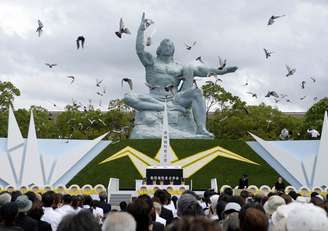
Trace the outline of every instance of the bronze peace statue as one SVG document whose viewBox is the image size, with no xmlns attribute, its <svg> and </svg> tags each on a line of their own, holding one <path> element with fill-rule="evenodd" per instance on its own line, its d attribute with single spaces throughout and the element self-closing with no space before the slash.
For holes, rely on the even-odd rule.
<svg viewBox="0 0 328 231">
<path fill-rule="evenodd" d="M 160 138 L 161 134 L 163 113 L 165 100 L 167 101 L 170 137 L 178 139 L 182 138 L 197 139 L 212 139 L 214 135 L 206 130 L 206 114 L 205 101 L 201 90 L 193 85 L 194 77 L 208 77 L 209 74 L 216 75 L 222 75 L 236 71 L 238 67 L 226 67 L 221 70 L 217 68 L 210 68 L 203 66 L 182 65 L 174 61 L 174 54 L 175 48 L 174 44 L 171 40 L 167 39 L 162 40 L 156 51 L 156 57 L 145 51 L 145 38 L 144 34 L 146 29 L 145 15 L 143 12 L 141 23 L 137 33 L 136 44 L 136 52 L 141 62 L 145 68 L 146 76 L 146 84 L 149 88 L 149 94 L 136 94 L 133 90 L 125 94 L 124 101 L 130 106 L 136 110 L 134 126 L 130 138 L 135 139 Z"/>
</svg>

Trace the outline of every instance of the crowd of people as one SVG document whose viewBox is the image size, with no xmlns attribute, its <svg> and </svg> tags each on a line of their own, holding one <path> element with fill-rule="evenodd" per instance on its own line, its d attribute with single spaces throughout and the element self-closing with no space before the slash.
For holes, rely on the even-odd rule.
<svg viewBox="0 0 328 231">
<path fill-rule="evenodd" d="M 33 231 L 39 230 L 44 231 L 52 230 L 63 231 L 158 231 L 273 231 L 328 231 L 328 199 L 314 191 L 310 197 L 304 197 L 294 191 L 287 193 L 277 191 L 266 194 L 259 192 L 254 195 L 246 190 L 241 190 L 239 195 L 233 195 L 232 188 L 226 188 L 221 194 L 217 193 L 212 190 L 207 190 L 201 196 L 192 191 L 185 191 L 180 197 L 172 196 L 165 190 L 158 189 L 152 196 L 143 195 L 133 198 L 128 202 L 122 201 L 119 206 L 113 208 L 107 201 L 107 192 L 102 192 L 95 198 L 88 195 L 81 195 L 75 196 L 47 191 L 41 195 L 30 191 L 24 194 L 18 191 L 0 193 L 0 230 Z"/>
</svg>

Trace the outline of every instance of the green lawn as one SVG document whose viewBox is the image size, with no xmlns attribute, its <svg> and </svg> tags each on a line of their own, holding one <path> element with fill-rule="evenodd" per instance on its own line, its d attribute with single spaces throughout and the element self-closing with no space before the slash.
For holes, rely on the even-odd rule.
<svg viewBox="0 0 328 231">
<path fill-rule="evenodd" d="M 179 159 L 192 155 L 201 151 L 204 151 L 218 145 L 244 157 L 260 164 L 259 166 L 242 162 L 221 157 L 218 157 L 193 175 L 191 177 L 194 189 L 204 189 L 209 187 L 211 178 L 217 178 L 219 185 L 226 184 L 236 186 L 241 175 L 245 173 L 249 175 L 249 184 L 261 185 L 264 184 L 273 185 L 278 175 L 272 168 L 243 141 L 235 140 L 171 140 L 171 146 L 175 151 Z M 130 146 L 147 155 L 154 157 L 160 147 L 160 140 L 125 140 L 118 143 L 110 145 L 105 149 L 72 179 L 69 184 L 76 184 L 80 185 L 89 184 L 93 185 L 100 184 L 107 186 L 110 177 L 120 178 L 120 185 L 121 189 L 134 188 L 135 179 L 140 179 L 141 177 L 128 157 L 123 158 L 99 165 L 100 162 L 127 146 Z"/>
</svg>

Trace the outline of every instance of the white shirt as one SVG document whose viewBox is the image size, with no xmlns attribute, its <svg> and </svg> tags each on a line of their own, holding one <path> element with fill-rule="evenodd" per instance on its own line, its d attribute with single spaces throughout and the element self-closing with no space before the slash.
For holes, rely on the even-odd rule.
<svg viewBox="0 0 328 231">
<path fill-rule="evenodd" d="M 317 130 L 313 129 L 308 129 L 307 131 L 311 136 L 311 138 L 316 138 L 320 136 L 320 134 Z"/>
<path fill-rule="evenodd" d="M 171 211 L 172 211 L 173 216 L 176 217 L 177 217 L 177 210 L 175 208 L 173 201 L 171 201 L 171 203 L 167 205 L 163 205 L 163 207 L 170 210 Z"/>
<path fill-rule="evenodd" d="M 164 225 L 165 227 L 166 225 L 166 220 L 165 219 L 161 217 L 156 213 L 156 217 L 155 221 L 160 223 Z"/>
<path fill-rule="evenodd" d="M 51 226 L 53 231 L 56 231 L 59 224 L 62 218 L 62 216 L 55 210 L 51 207 L 45 207 L 43 208 L 44 212 L 43 216 L 41 218 L 42 221 L 48 222 Z"/>
<path fill-rule="evenodd" d="M 62 217 L 62 218 L 67 215 L 72 213 L 75 214 L 76 212 L 72 206 L 68 205 L 63 205 L 63 206 L 57 209 L 56 208 L 56 212 L 58 212 Z"/>
<path fill-rule="evenodd" d="M 98 207 L 94 208 L 96 209 L 92 209 L 93 214 L 95 218 L 100 222 L 98 223 L 102 223 L 102 220 L 104 216 L 103 209 L 102 209 Z M 86 209 L 90 209 L 90 206 L 88 205 L 84 205 L 83 208 Z"/>
</svg>

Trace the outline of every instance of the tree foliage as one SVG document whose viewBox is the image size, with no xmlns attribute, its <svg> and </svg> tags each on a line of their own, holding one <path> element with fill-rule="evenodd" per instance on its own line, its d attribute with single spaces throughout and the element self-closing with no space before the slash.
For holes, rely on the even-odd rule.
<svg viewBox="0 0 328 231">
<path fill-rule="evenodd" d="M 16 87 L 10 82 L 8 81 L 4 81 L 6 82 L 0 82 L 0 111 L 4 111 L 8 109 L 8 107 L 13 105 L 13 103 L 15 96 L 20 96 L 20 90 Z"/>
<path fill-rule="evenodd" d="M 242 108 L 247 104 L 241 100 L 238 96 L 234 96 L 229 92 L 228 92 L 221 86 L 212 82 L 207 82 L 206 84 L 202 86 L 203 94 L 205 98 L 206 106 L 206 113 L 208 117 L 208 115 L 210 111 L 222 111 L 228 108 Z"/>
<path fill-rule="evenodd" d="M 325 111 L 328 111 L 328 99 L 327 97 L 322 99 L 321 100 L 313 105 L 312 106 L 306 113 L 304 117 L 304 130 L 306 130 L 310 128 L 313 128 L 321 132 L 324 116 Z"/>
</svg>

